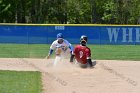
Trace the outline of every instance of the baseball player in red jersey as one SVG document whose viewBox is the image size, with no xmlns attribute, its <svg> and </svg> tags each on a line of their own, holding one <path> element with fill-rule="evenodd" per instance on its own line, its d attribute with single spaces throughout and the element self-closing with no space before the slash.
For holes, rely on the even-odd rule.
<svg viewBox="0 0 140 93">
<path fill-rule="evenodd" d="M 83 35 L 82 35 L 80 39 L 80 45 L 75 46 L 74 51 L 74 55 L 71 55 L 70 62 L 73 62 L 74 56 L 78 64 L 80 64 L 81 67 L 87 67 L 89 65 L 91 68 L 93 65 L 93 64 L 91 60 L 91 52 L 90 48 L 89 48 L 86 46 L 87 42 L 87 36 Z"/>
</svg>

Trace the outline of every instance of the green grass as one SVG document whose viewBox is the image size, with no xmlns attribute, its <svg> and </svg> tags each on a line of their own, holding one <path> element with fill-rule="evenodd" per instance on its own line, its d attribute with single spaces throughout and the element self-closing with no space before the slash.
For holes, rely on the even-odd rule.
<svg viewBox="0 0 140 93">
<path fill-rule="evenodd" d="M 92 53 L 92 57 L 93 59 L 108 60 L 140 60 L 140 46 L 138 45 L 89 45 L 89 46 L 91 49 Z"/>
<path fill-rule="evenodd" d="M 19 71 L 0 71 L 0 93 L 41 93 L 42 89 L 41 91 L 41 76 L 40 72 L 31 72 L 27 71 L 29 72 L 22 71 L 18 72 Z"/>
<path fill-rule="evenodd" d="M 88 45 L 89 48 L 90 46 L 92 53 L 92 59 L 107 60 L 140 60 L 140 46 L 138 45 Z M 22 44 L 0 44 L 0 58 L 44 58 L 48 53 L 50 45 L 48 44 L 28 44 L 30 45 Z"/>
<path fill-rule="evenodd" d="M 29 57 L 34 58 L 44 58 L 47 54 L 49 50 L 50 45 L 49 47 L 49 45 L 41 44 L 28 44 L 30 45 L 26 44 L 0 44 L 0 58 L 31 58 Z"/>
</svg>

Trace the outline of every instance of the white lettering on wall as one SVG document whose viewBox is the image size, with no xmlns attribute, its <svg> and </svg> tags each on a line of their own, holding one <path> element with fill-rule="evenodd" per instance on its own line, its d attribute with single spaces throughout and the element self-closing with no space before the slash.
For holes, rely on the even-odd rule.
<svg viewBox="0 0 140 93">
<path fill-rule="evenodd" d="M 109 37 L 110 42 L 112 42 L 113 40 L 113 36 L 114 38 L 114 40 L 116 43 L 117 41 L 119 30 L 118 28 L 107 28 Z"/>
<path fill-rule="evenodd" d="M 134 42 L 140 42 L 140 28 L 107 28 L 108 32 L 109 40 L 110 42 L 114 41 L 112 42 L 117 42 L 118 39 L 122 38 L 122 42 L 126 43 L 127 42 L 131 42 L 129 43 Z"/>
<path fill-rule="evenodd" d="M 128 31 L 127 31 L 127 28 L 122 28 L 122 31 L 123 31 L 123 39 L 122 42 L 133 42 L 133 40 L 132 40 L 132 28 L 128 28 Z M 128 37 L 128 41 L 127 41 L 127 37 Z M 128 32 L 128 33 L 127 33 Z"/>
<path fill-rule="evenodd" d="M 136 42 L 140 42 L 140 29 L 138 28 L 136 28 Z"/>
<path fill-rule="evenodd" d="M 55 26 L 55 30 L 65 30 L 65 26 Z"/>
</svg>

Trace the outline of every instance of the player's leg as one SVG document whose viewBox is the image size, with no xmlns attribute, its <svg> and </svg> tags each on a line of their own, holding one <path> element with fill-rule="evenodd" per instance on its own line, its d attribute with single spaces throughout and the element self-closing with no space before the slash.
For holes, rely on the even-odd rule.
<svg viewBox="0 0 140 93">
<path fill-rule="evenodd" d="M 92 61 L 92 65 L 95 66 L 97 64 L 96 61 Z"/>
<path fill-rule="evenodd" d="M 78 62 L 75 58 L 74 64 L 82 68 L 87 68 L 88 64 L 89 63 L 84 64 L 80 62 Z"/>
<path fill-rule="evenodd" d="M 93 65 L 91 59 L 87 59 L 87 62 L 91 68 Z"/>
<path fill-rule="evenodd" d="M 87 68 L 88 66 L 87 62 L 86 64 L 79 63 L 81 64 L 79 64 L 81 68 Z"/>
<path fill-rule="evenodd" d="M 62 58 L 67 59 L 71 58 L 70 57 L 70 50 L 65 50 L 67 51 L 62 51 Z"/>
<path fill-rule="evenodd" d="M 54 64 L 52 65 L 56 66 L 61 60 L 61 52 L 62 52 L 61 48 L 56 48 L 55 53 L 55 57 Z"/>
<path fill-rule="evenodd" d="M 60 61 L 61 63 L 61 56 L 60 55 L 56 55 L 54 62 L 54 66 L 56 66 Z"/>
<path fill-rule="evenodd" d="M 96 61 L 91 62 L 93 61 L 91 59 L 87 59 L 87 60 L 89 67 L 94 67 L 96 65 Z"/>
</svg>

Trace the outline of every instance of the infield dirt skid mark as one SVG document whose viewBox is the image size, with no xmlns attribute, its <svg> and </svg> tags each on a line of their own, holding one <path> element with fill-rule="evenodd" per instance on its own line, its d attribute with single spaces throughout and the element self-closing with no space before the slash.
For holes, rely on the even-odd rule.
<svg viewBox="0 0 140 93">
<path fill-rule="evenodd" d="M 56 67 L 53 67 L 53 65 L 54 59 L 48 59 L 50 60 L 44 59 L 24 59 L 25 62 L 26 60 L 26 64 L 21 61 L 18 59 L 1 59 L 0 62 L 0 69 L 2 69 L 7 70 L 5 69 L 14 70 L 35 70 L 33 71 L 40 70 L 42 73 L 43 89 L 43 93 L 140 93 L 140 72 L 139 74 L 140 68 L 140 62 L 138 61 L 115 61 L 109 60 L 111 61 L 105 60 L 97 60 L 97 65 L 92 69 L 86 68 L 88 69 L 83 69 L 74 65 L 69 63 L 69 60 L 63 60 L 61 63 L 60 61 Z"/>
</svg>

